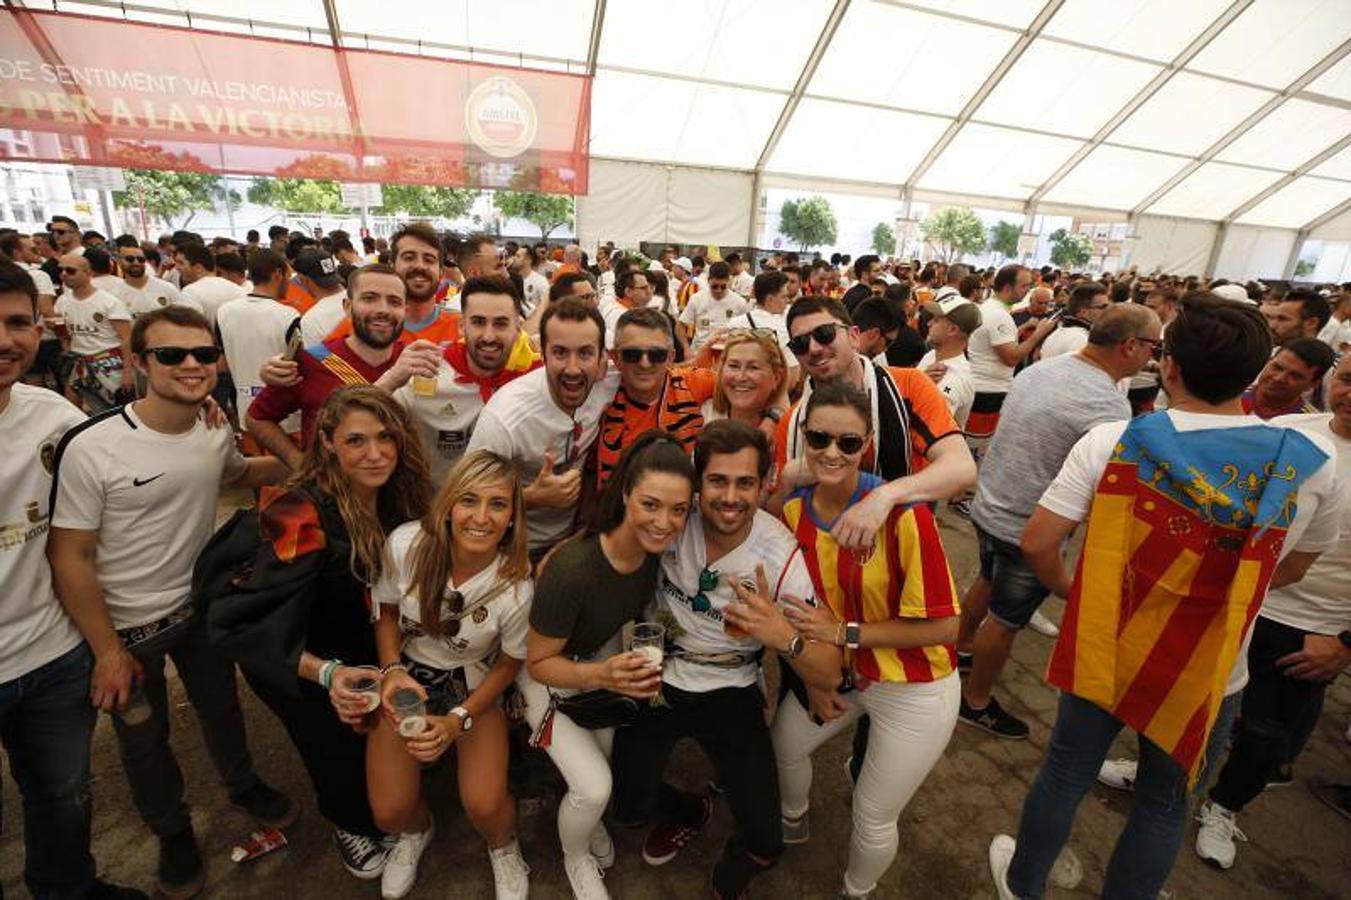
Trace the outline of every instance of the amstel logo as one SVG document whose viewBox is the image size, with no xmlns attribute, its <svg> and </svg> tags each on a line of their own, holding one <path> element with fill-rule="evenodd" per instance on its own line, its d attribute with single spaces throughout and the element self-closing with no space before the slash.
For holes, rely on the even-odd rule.
<svg viewBox="0 0 1351 900">
<path fill-rule="evenodd" d="M 535 106 L 528 93 L 508 77 L 496 76 L 481 82 L 470 92 L 465 105 L 465 124 L 468 135 L 475 145 L 496 158 L 509 158 L 517 156 L 531 146 L 536 136 L 538 118 Z"/>
</svg>

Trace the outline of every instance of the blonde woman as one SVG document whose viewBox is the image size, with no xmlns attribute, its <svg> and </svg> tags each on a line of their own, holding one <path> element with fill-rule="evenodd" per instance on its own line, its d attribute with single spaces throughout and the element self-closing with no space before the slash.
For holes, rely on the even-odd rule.
<svg viewBox="0 0 1351 900">
<path fill-rule="evenodd" d="M 728 333 L 716 370 L 717 376 L 714 396 L 702 407 L 705 422 L 728 418 L 743 422 L 763 431 L 766 427 L 767 415 L 776 420 L 783 413 L 784 389 L 789 373 L 779 341 L 772 329 L 737 329 Z M 779 481 L 777 467 L 771 467 L 766 487 L 771 494 L 776 489 Z"/>
<path fill-rule="evenodd" d="M 419 858 L 433 835 L 433 821 L 422 793 L 421 768 L 455 749 L 459 796 L 469 820 L 488 845 L 498 900 L 523 900 L 528 894 L 528 872 L 514 834 L 514 805 L 507 786 L 508 745 L 507 722 L 498 700 L 520 671 L 524 659 L 532 588 L 529 578 L 524 504 L 520 481 L 510 460 L 482 449 L 459 459 L 424 518 L 395 528 L 388 541 L 389 564 L 372 594 L 380 614 L 374 629 L 383 675 L 380 691 L 384 713 L 368 738 L 367 783 L 376 824 L 399 835 L 381 880 L 384 898 L 401 898 L 414 886 Z M 408 737 L 400 728 L 395 694 L 410 691 L 425 701 L 424 728 Z"/>
<path fill-rule="evenodd" d="M 224 590 L 211 596 L 207 611 L 210 639 L 238 661 L 256 695 L 275 713 L 295 744 L 315 789 L 319 810 L 335 826 L 334 841 L 344 865 L 357 879 L 380 878 L 391 849 L 375 823 L 365 789 L 367 720 L 364 697 L 352 689 L 379 660 L 365 596 L 369 585 L 378 582 L 387 570 L 386 535 L 398 524 L 425 514 L 431 490 L 421 446 L 410 417 L 387 393 L 366 385 L 335 390 L 318 413 L 316 437 L 282 493 L 263 502 L 257 516 L 261 542 L 251 563 L 237 568 Z M 193 590 L 201 597 L 199 585 L 222 545 L 220 533 L 199 559 Z"/>
</svg>

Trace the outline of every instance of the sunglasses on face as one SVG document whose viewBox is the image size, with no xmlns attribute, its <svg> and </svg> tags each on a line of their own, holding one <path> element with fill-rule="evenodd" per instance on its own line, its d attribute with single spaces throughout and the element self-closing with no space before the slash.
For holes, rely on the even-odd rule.
<svg viewBox="0 0 1351 900">
<path fill-rule="evenodd" d="M 223 351 L 218 347 L 207 345 L 208 346 L 190 347 L 167 346 L 152 348 L 147 348 L 143 351 L 144 355 L 154 357 L 162 364 L 172 366 L 182 364 L 190 354 L 202 365 L 209 365 L 217 363 Z"/>
<path fill-rule="evenodd" d="M 824 347 L 829 345 L 835 341 L 838 331 L 842 326 L 837 323 L 824 323 L 803 334 L 791 338 L 788 342 L 789 349 L 797 356 L 805 355 L 810 350 L 810 345 L 813 340 L 820 346 Z"/>
<path fill-rule="evenodd" d="M 64 228 L 53 228 L 49 229 L 50 234 L 58 237 L 67 234 L 75 233 L 72 230 Z"/>
<path fill-rule="evenodd" d="M 60 267 L 60 272 L 63 274 L 77 274 L 81 271 L 75 267 L 65 266 Z"/>
<path fill-rule="evenodd" d="M 133 256 L 125 255 L 121 257 L 123 261 L 129 263 L 142 263 L 146 261 L 146 257 L 142 255 Z"/>
<path fill-rule="evenodd" d="M 804 429 L 804 435 L 807 445 L 815 451 L 825 451 L 833 442 L 844 455 L 852 455 L 860 452 L 868 440 L 867 436 L 850 433 L 836 435 L 828 432 L 812 429 Z"/>
<path fill-rule="evenodd" d="M 653 365 L 665 364 L 671 355 L 671 349 L 662 347 L 651 347 L 647 348 L 633 347 L 619 348 L 619 354 L 621 361 L 627 364 L 640 364 L 645 357 Z"/>
</svg>

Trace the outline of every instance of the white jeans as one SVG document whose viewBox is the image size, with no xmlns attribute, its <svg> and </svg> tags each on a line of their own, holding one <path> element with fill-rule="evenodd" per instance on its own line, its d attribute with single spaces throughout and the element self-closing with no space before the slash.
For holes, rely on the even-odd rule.
<svg viewBox="0 0 1351 900">
<path fill-rule="evenodd" d="M 591 836 L 601 825 L 601 818 L 608 804 L 612 788 L 610 760 L 614 729 L 586 730 L 577 725 L 567 716 L 560 713 L 553 717 L 551 740 L 546 751 L 567 783 L 568 791 L 559 806 L 558 827 L 561 847 L 566 855 L 588 854 Z M 537 730 L 549 706 L 549 692 L 523 669 L 517 681 L 526 701 L 525 716 L 532 730 Z"/>
<path fill-rule="evenodd" d="M 771 729 L 778 765 L 783 816 L 795 819 L 807 814 L 812 776 L 811 752 L 866 713 L 872 717 L 868 748 L 852 800 L 853 825 L 848 866 L 844 875 L 844 888 L 849 895 L 867 895 L 895 859 L 898 843 L 897 821 L 902 811 L 946 748 L 957 720 L 960 694 L 959 680 L 955 673 L 938 681 L 921 683 L 873 683 L 864 691 L 845 694 L 851 709 L 835 720 L 819 727 L 791 693 L 780 703 Z"/>
</svg>

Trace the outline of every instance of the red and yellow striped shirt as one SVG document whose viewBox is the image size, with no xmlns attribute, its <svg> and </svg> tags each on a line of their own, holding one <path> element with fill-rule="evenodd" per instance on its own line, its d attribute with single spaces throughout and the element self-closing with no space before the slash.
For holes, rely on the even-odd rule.
<svg viewBox="0 0 1351 900">
<path fill-rule="evenodd" d="M 924 504 L 897 506 L 878 533 L 873 547 L 868 551 L 848 551 L 838 547 L 827 526 L 817 521 L 810 508 L 811 487 L 795 491 L 784 505 L 783 519 L 797 537 L 817 594 L 840 620 L 864 623 L 882 622 L 900 618 L 933 619 L 959 615 L 957 592 L 932 511 Z M 874 681 L 911 683 L 936 681 L 956 671 L 955 647 L 952 643 L 912 648 L 861 648 L 852 652 L 851 665 L 863 683 Z M 883 481 L 864 472 L 852 505 Z"/>
</svg>

